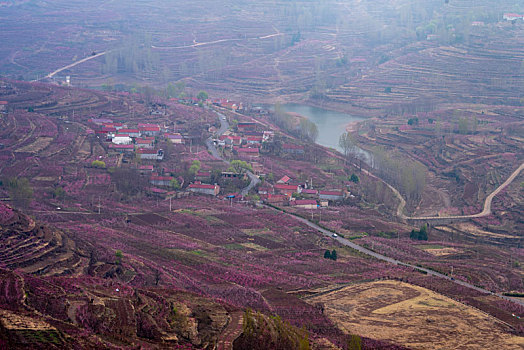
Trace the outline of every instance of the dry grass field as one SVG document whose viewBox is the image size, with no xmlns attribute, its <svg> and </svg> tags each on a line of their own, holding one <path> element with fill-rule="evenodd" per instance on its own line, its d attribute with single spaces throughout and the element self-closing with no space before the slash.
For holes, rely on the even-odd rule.
<svg viewBox="0 0 524 350">
<path fill-rule="evenodd" d="M 341 330 L 345 332 L 387 341 L 415 349 L 523 349 L 524 339 L 505 332 L 505 325 L 493 318 L 475 309 L 424 288 L 397 281 L 380 281 L 355 285 L 310 299 L 312 303 L 323 303 L 327 314 Z"/>
</svg>

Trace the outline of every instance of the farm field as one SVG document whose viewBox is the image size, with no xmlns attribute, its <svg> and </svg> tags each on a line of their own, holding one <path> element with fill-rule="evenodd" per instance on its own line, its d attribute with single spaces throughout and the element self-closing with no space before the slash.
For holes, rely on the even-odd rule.
<svg viewBox="0 0 524 350">
<path fill-rule="evenodd" d="M 472 349 L 483 348 L 520 349 L 524 344 L 524 338 L 507 334 L 504 330 L 506 326 L 495 319 L 476 309 L 459 303 L 454 300 L 417 286 L 397 281 L 380 281 L 354 285 L 337 291 L 308 299 L 309 303 L 322 303 L 329 318 L 340 328 L 345 331 L 401 344 L 411 349 Z"/>
<path fill-rule="evenodd" d="M 524 347 L 524 251 L 523 247 L 524 177 L 524 16 L 514 0 L 422 0 L 215 1 L 123 0 L 88 2 L 81 0 L 0 0 L 0 233 L 0 348 L 34 348 L 282 350 L 427 349 L 519 349 Z M 331 148 L 320 145 L 321 121 L 285 110 L 287 103 L 317 108 L 319 119 L 330 121 L 329 110 L 357 116 L 359 122 L 338 121 Z"/>
</svg>

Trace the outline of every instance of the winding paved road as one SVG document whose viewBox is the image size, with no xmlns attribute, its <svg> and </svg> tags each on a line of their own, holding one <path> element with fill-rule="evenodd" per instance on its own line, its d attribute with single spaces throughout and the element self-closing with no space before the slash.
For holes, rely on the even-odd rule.
<svg viewBox="0 0 524 350">
<path fill-rule="evenodd" d="M 260 179 L 254 174 L 250 171 L 247 171 L 246 173 L 250 179 L 250 184 L 240 191 L 241 196 L 246 196 L 252 188 L 253 189 L 259 182 L 260 184 Z M 230 162 L 222 157 L 219 153 L 215 146 L 213 142 L 213 136 L 210 136 L 205 142 L 208 149 L 214 157 L 223 161 L 227 164 L 230 164 Z M 215 112 L 219 117 L 221 125 L 219 129 L 216 133 L 216 136 L 219 136 L 225 133 L 229 128 L 229 124 L 226 116 L 215 110 Z"/>
<path fill-rule="evenodd" d="M 498 194 L 512 182 L 520 173 L 524 168 L 524 163 L 522 163 L 508 178 L 507 180 L 486 197 L 484 204 L 483 210 L 479 213 L 475 214 L 458 216 L 428 217 L 408 217 L 402 214 L 403 208 L 405 206 L 405 202 L 402 197 L 401 205 L 403 202 L 403 206 L 399 205 L 399 210 L 398 208 L 397 213 L 402 219 L 411 220 L 415 220 L 426 221 L 430 223 L 433 221 L 437 221 L 442 219 L 451 220 L 462 220 L 467 219 L 478 218 L 487 216 L 491 214 L 491 205 L 494 197 Z M 401 195 L 395 189 L 397 196 Z"/>
<path fill-rule="evenodd" d="M 439 273 L 435 271 L 403 262 L 386 256 L 360 246 L 349 240 L 338 236 L 333 238 L 333 232 L 327 230 L 310 221 L 307 219 L 300 217 L 281 211 L 283 213 L 301 222 L 318 231 L 327 237 L 331 237 L 342 245 L 347 246 L 367 255 L 392 264 L 408 267 L 426 272 L 429 275 L 445 279 L 454 283 L 473 289 L 482 293 L 495 295 L 503 299 L 517 303 L 524 306 L 524 301 L 505 296 L 500 293 L 494 293 L 490 291 L 460 280 L 453 279 L 452 277 Z M 279 211 L 280 210 L 267 206 L 266 207 Z"/>
</svg>

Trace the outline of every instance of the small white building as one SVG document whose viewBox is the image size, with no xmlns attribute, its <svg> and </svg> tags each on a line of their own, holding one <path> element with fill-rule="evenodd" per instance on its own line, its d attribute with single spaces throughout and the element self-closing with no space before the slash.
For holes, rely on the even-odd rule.
<svg viewBox="0 0 524 350">
<path fill-rule="evenodd" d="M 209 184 L 193 183 L 195 184 L 190 184 L 188 188 L 191 192 L 209 195 L 215 196 L 219 194 L 220 190 L 220 186 L 216 184 L 213 185 Z"/>
<path fill-rule="evenodd" d="M 117 134 L 112 137 L 112 142 L 113 144 L 124 145 L 128 145 L 132 143 L 132 139 L 129 135 L 125 134 Z"/>
<path fill-rule="evenodd" d="M 514 21 L 518 19 L 524 20 L 524 15 L 513 13 L 506 13 L 503 15 L 503 19 L 507 21 Z"/>
</svg>

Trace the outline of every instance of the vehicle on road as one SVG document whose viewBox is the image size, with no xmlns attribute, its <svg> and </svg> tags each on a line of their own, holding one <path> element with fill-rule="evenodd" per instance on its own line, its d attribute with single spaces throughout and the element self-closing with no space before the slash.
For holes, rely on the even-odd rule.
<svg viewBox="0 0 524 350">
<path fill-rule="evenodd" d="M 339 236 L 335 233 L 333 234 L 332 235 L 333 238 L 337 238 Z"/>
</svg>

